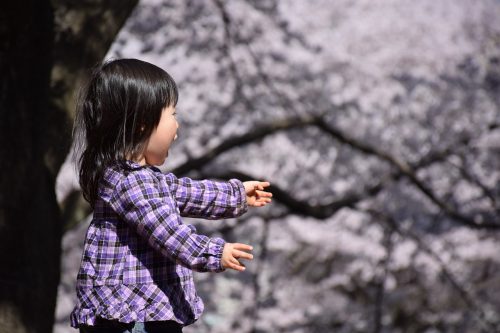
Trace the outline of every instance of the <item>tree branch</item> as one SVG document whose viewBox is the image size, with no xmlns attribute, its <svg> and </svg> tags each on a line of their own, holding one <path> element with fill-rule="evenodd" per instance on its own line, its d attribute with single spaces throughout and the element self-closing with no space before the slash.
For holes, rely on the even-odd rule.
<svg viewBox="0 0 500 333">
<path fill-rule="evenodd" d="M 261 294 L 262 290 L 261 285 L 259 279 L 264 268 L 264 263 L 267 261 L 268 247 L 267 248 L 268 242 L 270 219 L 268 218 L 263 218 L 263 228 L 260 243 L 260 248 L 259 259 L 256 264 L 255 272 L 252 279 L 253 284 L 254 296 L 256 301 L 256 305 L 251 307 L 250 310 L 252 312 L 250 316 L 252 319 L 253 326 L 250 332 L 253 333 L 257 333 L 258 331 L 256 323 L 258 322 L 258 312 L 261 307 L 263 302 L 263 298 Z"/>
<path fill-rule="evenodd" d="M 316 125 L 326 133 L 335 139 L 356 149 L 366 154 L 375 156 L 387 162 L 398 170 L 403 175 L 409 179 L 411 183 L 415 186 L 427 197 L 445 213 L 455 220 L 467 226 L 475 228 L 496 229 L 500 229 L 500 224 L 493 222 L 476 223 L 473 218 L 469 217 L 454 209 L 447 203 L 438 198 L 436 194 L 421 181 L 417 178 L 415 170 L 406 162 L 398 159 L 389 154 L 358 140 L 349 137 L 337 129 L 334 128 L 327 123 L 320 117 L 316 117 Z"/>
<path fill-rule="evenodd" d="M 312 205 L 306 202 L 297 199 L 288 194 L 286 190 L 282 189 L 276 185 L 271 185 L 269 191 L 273 193 L 273 199 L 279 202 L 288 208 L 289 212 L 300 215 L 312 217 L 319 219 L 325 219 L 333 215 L 342 208 L 347 207 L 353 207 L 358 203 L 363 200 L 378 193 L 383 187 L 384 183 L 387 179 L 384 178 L 383 180 L 367 188 L 359 193 L 355 193 L 347 194 L 342 198 L 332 201 L 331 203 L 319 205 Z M 214 175 L 206 175 L 202 174 L 202 178 L 210 178 L 214 177 L 219 179 L 228 180 L 234 178 L 244 181 L 254 180 L 256 177 L 237 171 L 230 171 Z"/>
<path fill-rule="evenodd" d="M 467 290 L 455 277 L 453 273 L 447 268 L 447 266 L 438 254 L 434 252 L 430 246 L 415 233 L 408 230 L 404 231 L 397 222 L 392 217 L 374 209 L 358 209 L 359 210 L 366 213 L 377 219 L 385 222 L 390 228 L 392 230 L 403 237 L 412 239 L 416 243 L 419 250 L 426 253 L 439 264 L 443 276 L 449 281 L 451 285 L 458 293 L 468 308 L 476 315 L 477 319 L 482 326 L 485 332 L 497 332 L 500 328 L 500 324 L 489 320 L 484 311 L 479 305 L 482 301 L 477 303 L 474 297 Z"/>
<path fill-rule="evenodd" d="M 470 170 L 463 166 L 467 164 L 466 156 L 462 155 L 458 155 L 462 164 L 462 165 L 457 164 L 452 161 L 447 161 L 449 164 L 458 170 L 464 179 L 471 183 L 480 188 L 484 196 L 488 198 L 493 206 L 498 210 L 500 209 L 499 204 L 495 195 L 486 185 L 482 183 L 480 179 L 470 171 Z"/>
<path fill-rule="evenodd" d="M 312 125 L 315 120 L 311 117 L 306 116 L 302 117 L 298 117 L 293 119 L 285 119 L 273 122 L 272 124 L 255 126 L 252 131 L 240 136 L 229 138 L 216 147 L 210 150 L 201 156 L 189 160 L 183 164 L 173 169 L 172 172 L 179 175 L 183 175 L 192 170 L 200 169 L 219 155 L 229 150 L 252 142 L 261 140 L 267 136 L 277 132 L 294 128 L 302 127 Z"/>
<path fill-rule="evenodd" d="M 376 288 L 376 292 L 374 304 L 374 324 L 373 333 L 378 333 L 382 332 L 383 326 L 383 315 L 385 288 L 385 284 L 389 270 L 389 264 L 391 259 L 393 247 L 393 230 L 388 230 L 390 231 L 384 233 L 383 243 L 386 250 L 386 254 L 379 262 L 377 267 L 381 267 L 382 272 L 374 277 L 374 280 Z"/>
<path fill-rule="evenodd" d="M 397 169 L 413 183 L 421 192 L 450 217 L 459 222 L 470 227 L 475 228 L 497 229 L 500 228 L 500 224 L 491 222 L 477 222 L 471 217 L 464 215 L 445 201 L 441 200 L 434 192 L 421 181 L 417 177 L 415 172 L 409 164 L 369 145 L 349 137 L 331 126 L 321 117 L 316 117 L 315 125 L 331 136 L 339 141 L 367 154 L 375 156 L 387 162 Z M 298 114 L 294 104 L 289 101 L 274 85 L 266 73 L 262 70 L 259 60 L 251 48 L 249 44 L 246 45 L 249 54 L 252 59 L 257 70 L 258 75 L 265 86 L 267 86 L 278 98 L 283 108 L 287 107 Z M 231 20 L 230 16 L 221 0 L 214 0 L 221 13 L 223 19 L 225 32 L 225 42 L 227 46 L 231 40 Z M 237 76 L 237 80 L 241 80 L 241 77 Z M 481 221 L 478 215 L 477 221 Z"/>
<path fill-rule="evenodd" d="M 257 126 L 257 130 L 235 137 L 228 139 L 216 147 L 199 157 L 188 161 L 175 169 L 171 172 L 182 175 L 192 170 L 199 170 L 214 159 L 220 154 L 233 148 L 256 141 L 282 130 L 314 125 L 340 142 L 366 154 L 375 156 L 387 162 L 398 171 L 390 176 L 396 180 L 403 176 L 407 177 L 415 186 L 447 215 L 467 226 L 475 228 L 500 229 L 500 224 L 492 222 L 478 223 L 474 222 L 473 218 L 466 216 L 455 210 L 449 205 L 437 197 L 433 191 L 417 178 L 416 170 L 436 161 L 443 159 L 454 150 L 449 147 L 443 150 L 429 154 L 420 161 L 416 166 L 412 166 L 406 162 L 398 159 L 387 153 L 346 135 L 328 124 L 320 116 L 310 117 L 305 116 L 286 120 L 282 120 L 266 126 Z M 293 212 L 298 214 L 310 216 L 321 219 L 327 218 L 343 207 L 351 207 L 368 196 L 377 194 L 383 187 L 383 181 L 366 189 L 364 194 L 351 194 L 330 204 L 313 206 L 295 199 L 288 195 L 285 191 L 278 188 L 272 189 L 276 199 L 281 202 Z M 240 177 L 245 180 L 249 180 L 250 176 L 234 171 L 216 176 L 224 179 Z"/>
</svg>

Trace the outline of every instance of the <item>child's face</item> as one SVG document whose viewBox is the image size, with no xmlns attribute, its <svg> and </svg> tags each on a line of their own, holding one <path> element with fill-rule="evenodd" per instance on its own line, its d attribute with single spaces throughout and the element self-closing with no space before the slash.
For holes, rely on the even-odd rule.
<svg viewBox="0 0 500 333">
<path fill-rule="evenodd" d="M 175 107 L 170 106 L 163 109 L 160 121 L 156 129 L 152 133 L 149 139 L 146 149 L 144 153 L 145 163 L 158 166 L 163 164 L 168 155 L 168 151 L 172 142 L 177 138 L 177 130 L 179 126 L 175 116 Z"/>
</svg>

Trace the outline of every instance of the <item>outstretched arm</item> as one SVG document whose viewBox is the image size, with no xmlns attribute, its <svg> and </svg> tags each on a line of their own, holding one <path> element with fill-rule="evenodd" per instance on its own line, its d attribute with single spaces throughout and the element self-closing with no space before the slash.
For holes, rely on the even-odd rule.
<svg viewBox="0 0 500 333">
<path fill-rule="evenodd" d="M 173 196 L 167 191 L 162 190 L 158 183 L 158 179 L 147 173 L 130 173 L 127 177 L 121 180 L 117 185 L 109 203 L 113 210 L 153 248 L 166 257 L 193 270 L 219 272 L 226 268 L 222 263 L 222 258 L 225 241 L 219 238 L 212 238 L 198 234 L 193 226 L 183 224 L 176 208 Z"/>
<path fill-rule="evenodd" d="M 165 174 L 166 180 L 175 198 L 181 214 L 183 216 L 211 219 L 230 218 L 239 216 L 246 212 L 248 205 L 258 207 L 263 206 L 270 201 L 271 193 L 264 191 L 264 187 L 268 187 L 270 183 L 254 181 L 243 183 L 236 179 L 232 179 L 226 182 L 220 182 L 208 180 L 197 181 L 186 177 L 182 178 L 178 178 L 172 174 Z"/>
</svg>

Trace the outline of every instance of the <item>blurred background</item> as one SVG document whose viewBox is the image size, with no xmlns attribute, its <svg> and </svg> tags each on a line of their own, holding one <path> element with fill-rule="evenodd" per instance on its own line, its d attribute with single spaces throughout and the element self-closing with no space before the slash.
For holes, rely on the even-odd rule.
<svg viewBox="0 0 500 333">
<path fill-rule="evenodd" d="M 382 0 L 319 0 L 185 1 L 181 0 L 61 1 L 32 1 L 30 5 L 5 5 L 0 22 L 13 30 L 1 30 L 1 135 L 4 159 L 1 163 L 0 260 L 0 330 L 7 332 L 77 332 L 69 326 L 69 315 L 75 303 L 75 280 L 90 212 L 79 191 L 71 154 L 71 133 L 75 92 L 88 67 L 106 58 L 137 58 L 154 63 L 172 74 L 180 89 L 178 108 L 179 136 L 162 170 L 184 177 L 222 179 L 259 179 L 271 181 L 275 200 L 270 207 L 251 211 L 239 219 L 220 221 L 186 220 L 205 234 L 254 245 L 255 258 L 245 273 L 195 274 L 198 292 L 205 302 L 205 313 L 197 323 L 184 329 L 186 333 L 269 332 L 500 332 L 500 81 L 500 2 L 496 0 Z"/>
</svg>

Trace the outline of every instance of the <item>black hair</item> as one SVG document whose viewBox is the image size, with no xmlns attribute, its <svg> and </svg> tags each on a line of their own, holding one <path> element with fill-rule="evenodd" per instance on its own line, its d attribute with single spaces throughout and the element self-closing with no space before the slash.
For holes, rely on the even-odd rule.
<svg viewBox="0 0 500 333">
<path fill-rule="evenodd" d="M 116 163 L 126 166 L 125 160 L 133 159 L 143 152 L 150 136 L 159 123 L 163 108 L 177 105 L 178 93 L 176 83 L 166 71 L 152 64 L 136 59 L 118 59 L 105 62 L 95 67 L 87 81 L 82 87 L 77 103 L 74 133 L 77 163 L 79 170 L 79 181 L 85 198 L 93 208 L 97 198 L 99 183 L 103 175 L 105 168 Z"/>
</svg>

